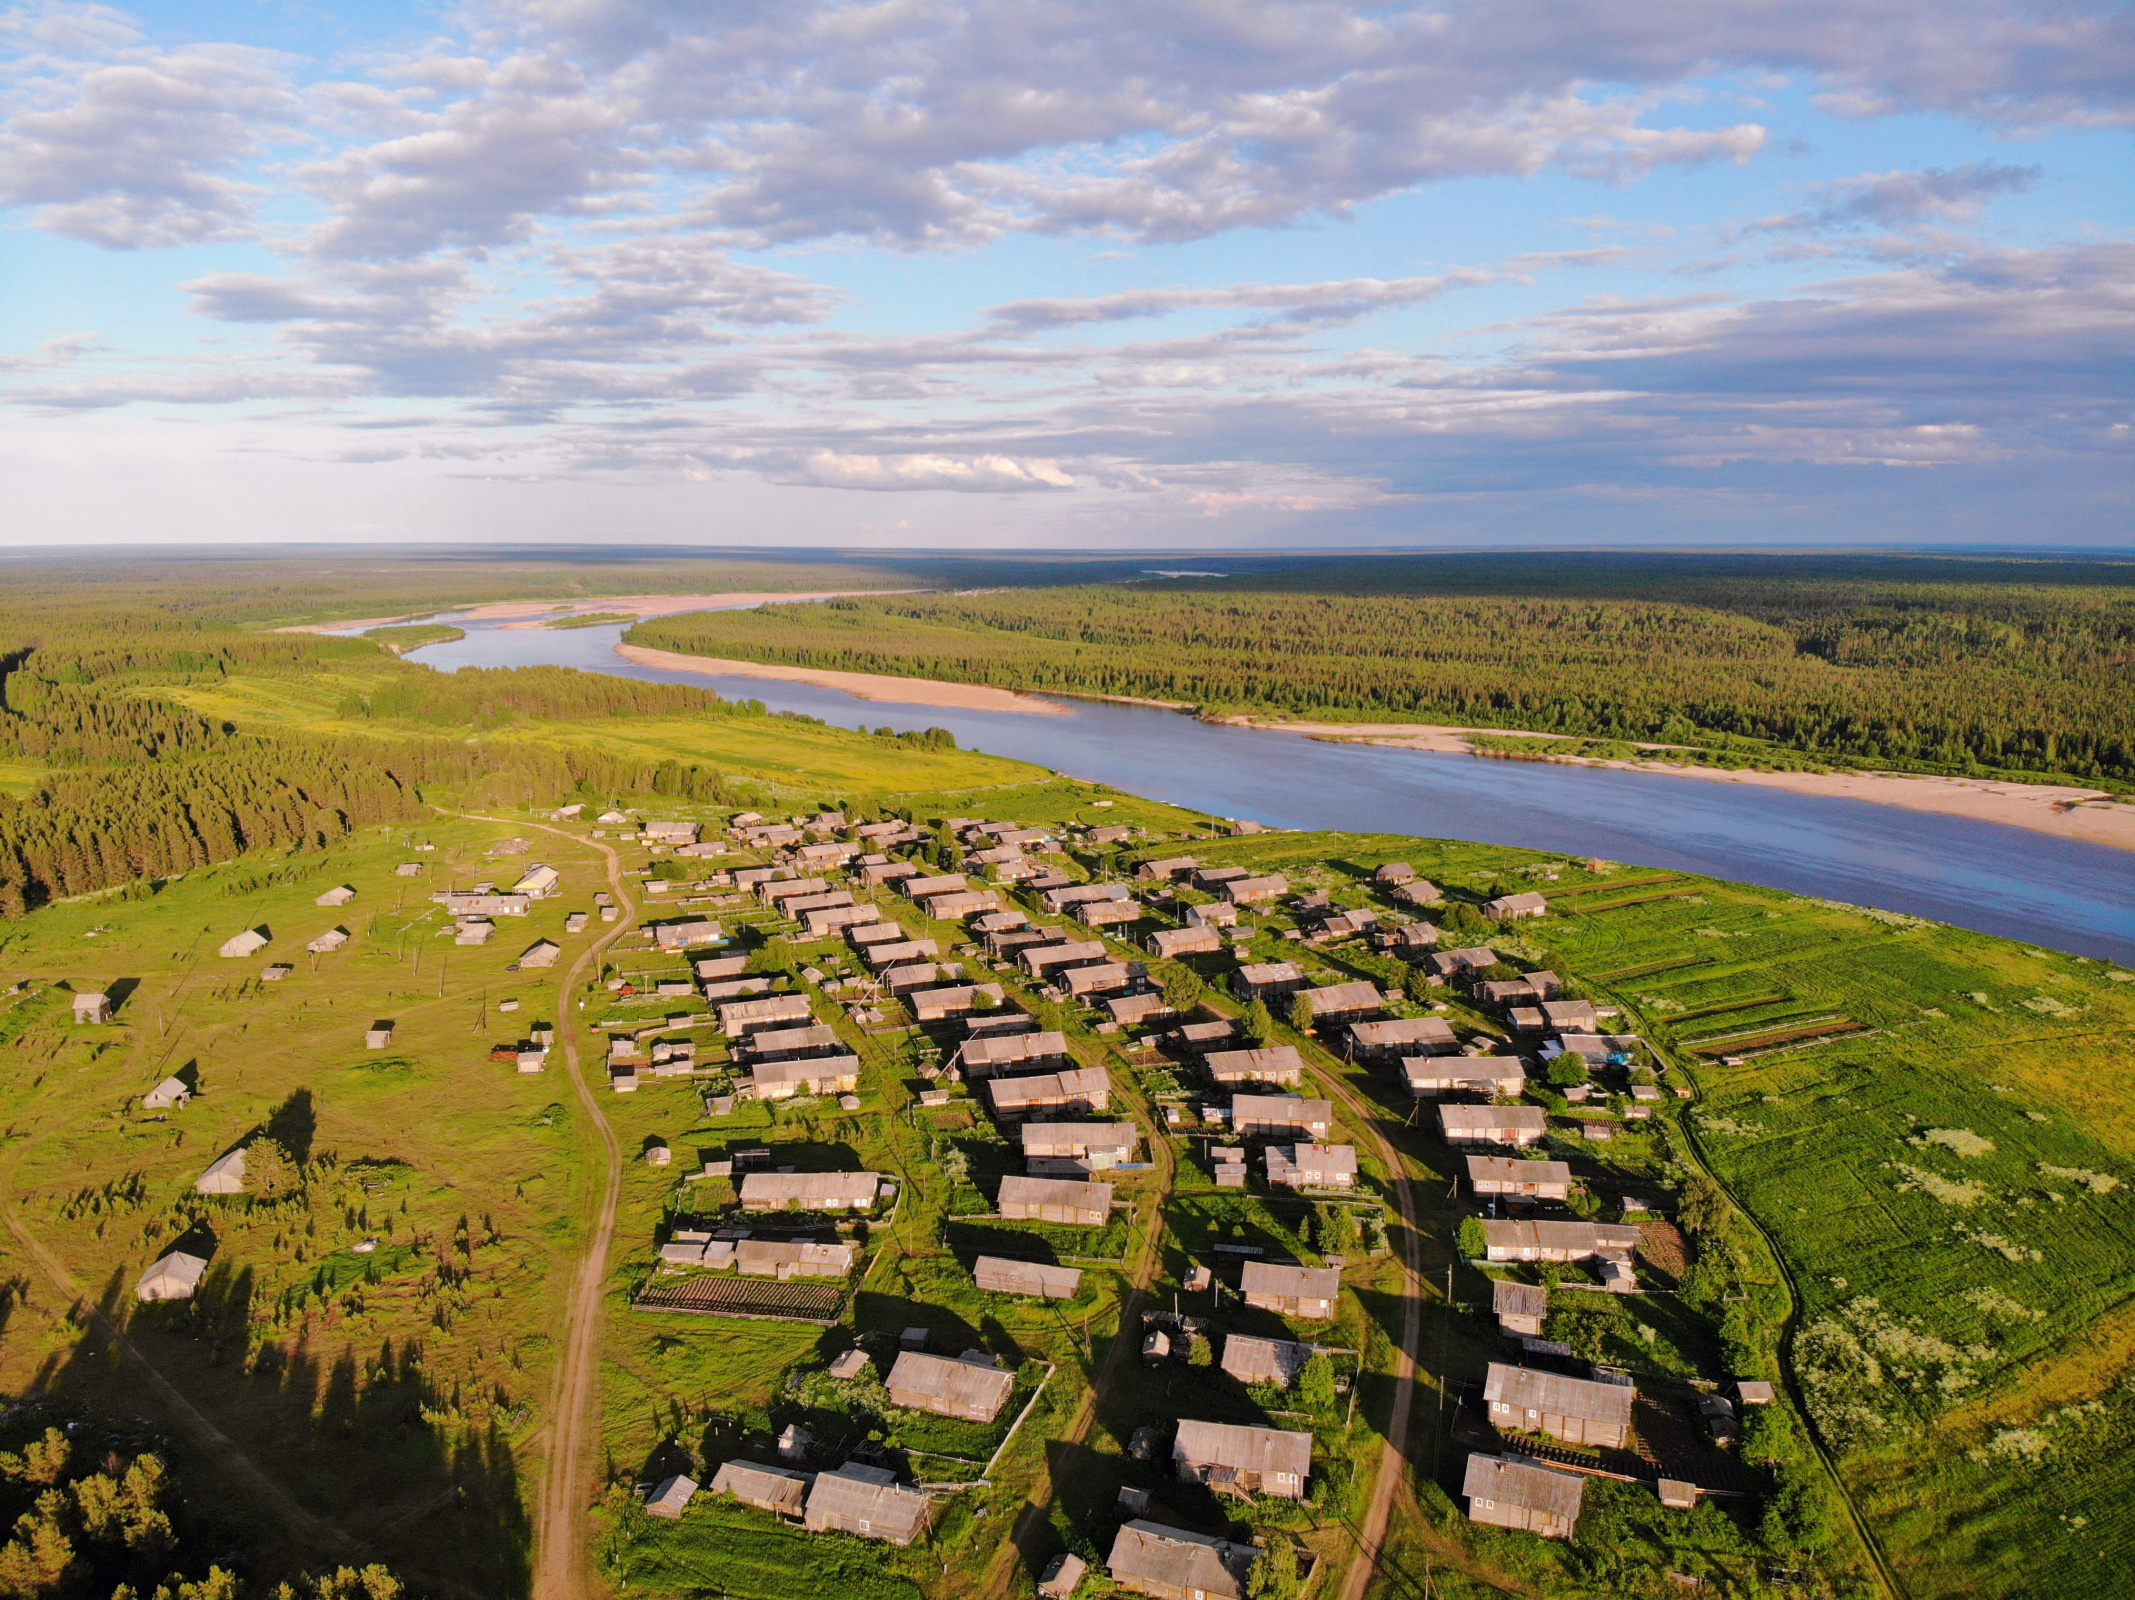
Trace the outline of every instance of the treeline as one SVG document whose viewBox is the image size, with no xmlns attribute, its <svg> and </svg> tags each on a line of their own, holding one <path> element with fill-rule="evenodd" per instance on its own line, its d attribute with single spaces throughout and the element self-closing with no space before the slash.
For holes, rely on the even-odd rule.
<svg viewBox="0 0 2135 1600">
<path fill-rule="evenodd" d="M 446 788 L 471 805 L 657 793 L 722 804 L 742 797 L 723 775 L 698 765 L 617 757 L 593 746 L 516 740 L 479 742 L 372 730 L 383 721 L 483 730 L 519 719 L 561 723 L 630 715 L 765 715 L 761 702 L 725 703 L 711 691 L 546 668 L 466 671 L 450 675 L 383 663 L 373 643 L 298 635 L 224 636 L 177 623 L 161 638 L 127 617 L 110 631 L 0 640 L 0 750 L 57 770 L 20 799 L 0 797 L 0 916 L 14 917 L 53 900 L 186 873 L 254 850 L 322 848 L 367 825 L 411 822 L 430 815 L 424 792 Z M 341 712 L 371 726 L 342 735 L 298 731 L 246 732 L 157 695 L 159 690 L 242 673 L 290 673 L 348 664 L 353 659 L 381 671 L 378 687 Z"/>
<path fill-rule="evenodd" d="M 1614 598 L 1277 592 L 1268 578 L 1240 586 L 1093 587 L 967 595 L 885 596 L 661 618 L 637 625 L 629 641 L 654 648 L 795 665 L 1185 702 L 1209 712 L 1259 710 L 1360 720 L 1412 720 L 1689 744 L 1716 737 L 1762 741 L 1824 758 L 1949 771 L 2000 770 L 2135 782 L 2135 588 L 1723 581 L 1691 574 L 1713 605 Z"/>
</svg>

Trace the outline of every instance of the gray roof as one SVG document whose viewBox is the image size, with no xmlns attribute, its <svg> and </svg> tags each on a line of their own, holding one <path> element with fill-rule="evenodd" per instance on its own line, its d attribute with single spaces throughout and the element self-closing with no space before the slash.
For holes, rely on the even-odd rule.
<svg viewBox="0 0 2135 1600">
<path fill-rule="evenodd" d="M 1500 1363 L 1490 1363 L 1486 1376 L 1485 1399 L 1490 1402 L 1588 1421 L 1621 1425 L 1629 1423 L 1636 1390 L 1627 1386 L 1602 1383 Z"/>
<path fill-rule="evenodd" d="M 1579 1476 L 1553 1470 L 1524 1460 L 1494 1458 L 1472 1453 L 1467 1460 L 1462 1492 L 1467 1498 L 1484 1500 L 1573 1522 L 1580 1512 L 1584 1480 Z"/>
<path fill-rule="evenodd" d="M 1288 1298 L 1320 1299 L 1333 1300 L 1339 1295 L 1340 1272 L 1332 1268 L 1317 1269 L 1249 1260 L 1243 1265 L 1242 1288 L 1247 1293 L 1262 1293 Z"/>
<path fill-rule="evenodd" d="M 1312 1433 L 1188 1419 L 1179 1421 L 1173 1457 L 1195 1464 L 1221 1465 L 1261 1473 L 1289 1473 L 1301 1480 L 1310 1474 L 1313 1438 Z"/>
<path fill-rule="evenodd" d="M 1383 997 L 1376 985 L 1365 981 L 1353 981 L 1319 987 L 1303 991 L 1303 997 L 1311 1003 L 1315 1016 L 1341 1012 L 1374 1009 L 1383 1004 Z"/>
<path fill-rule="evenodd" d="M 1108 1212 L 1113 1201 L 1113 1185 L 1068 1179 L 1041 1178 L 1011 1175 L 1001 1179 L 997 1202 L 1004 1208 L 1011 1204 L 1057 1207 Z"/>
<path fill-rule="evenodd" d="M 1551 1183 L 1568 1185 L 1571 1180 L 1571 1170 L 1566 1163 L 1556 1161 L 1528 1160 L 1512 1157 L 1471 1155 L 1466 1157 L 1467 1175 L 1471 1183 L 1490 1182 L 1532 1184 Z"/>
<path fill-rule="evenodd" d="M 1136 1519 L 1123 1525 L 1117 1532 L 1106 1564 L 1115 1581 L 1132 1588 L 1138 1579 L 1176 1589 L 1202 1592 L 1212 1600 L 1239 1600 L 1258 1553 L 1254 1547 Z"/>
<path fill-rule="evenodd" d="M 1333 1108 L 1330 1100 L 1274 1095 L 1238 1094 L 1233 1097 L 1231 1105 L 1233 1127 L 1249 1122 L 1301 1128 L 1332 1123 Z"/>
<path fill-rule="evenodd" d="M 797 1201 L 804 1206 L 815 1206 L 827 1203 L 871 1208 L 876 1198 L 881 1175 L 871 1172 L 829 1173 L 775 1173 L 758 1171 L 745 1174 L 740 1187 L 740 1197 L 744 1204 L 784 1204 Z"/>
<path fill-rule="evenodd" d="M 1499 1316 L 1511 1315 L 1541 1318 L 1547 1316 L 1549 1305 L 1549 1289 L 1543 1285 L 1532 1285 L 1505 1280 L 1492 1280 L 1492 1310 Z"/>
<path fill-rule="evenodd" d="M 1429 1017 L 1362 1022 L 1350 1025 L 1351 1035 L 1358 1047 L 1374 1049 L 1396 1047 L 1428 1042 L 1454 1046 L 1458 1040 L 1450 1024 L 1441 1018 Z"/>
<path fill-rule="evenodd" d="M 1304 1063 L 1297 1049 L 1291 1046 L 1278 1046 L 1265 1049 L 1250 1049 L 1213 1052 L 1205 1056 L 1205 1064 L 1219 1083 L 1227 1078 L 1254 1078 L 1276 1075 L 1301 1074 Z"/>
<path fill-rule="evenodd" d="M 1064 1057 L 1067 1053 L 1065 1034 L 1058 1031 L 1039 1031 L 969 1039 L 963 1044 L 963 1060 L 967 1066 L 976 1067 L 1017 1063 L 1028 1060 Z"/>
<path fill-rule="evenodd" d="M 801 1512 L 809 1479 L 808 1475 L 782 1467 L 731 1459 L 719 1467 L 710 1485 L 710 1492 L 716 1494 L 730 1492 L 750 1503 L 770 1506 L 788 1514 L 797 1515 Z"/>
<path fill-rule="evenodd" d="M 1058 1121 L 1025 1123 L 1021 1131 L 1021 1144 L 1026 1153 L 1036 1149 L 1090 1148 L 1116 1150 L 1132 1150 L 1139 1141 L 1138 1127 L 1134 1123 Z"/>
<path fill-rule="evenodd" d="M 1438 1108 L 1442 1128 L 1449 1132 L 1457 1129 L 1510 1130 L 1539 1133 L 1546 1130 L 1546 1114 L 1541 1108 L 1526 1106 L 1491 1106 L 1443 1105 Z"/>
<path fill-rule="evenodd" d="M 991 1079 L 987 1085 L 994 1109 L 998 1111 L 1013 1111 L 1034 1103 L 1076 1101 L 1097 1104 L 1097 1097 L 1108 1096 L 1111 1087 L 1108 1076 L 1103 1068 L 1085 1068 L 1053 1073 Z"/>
<path fill-rule="evenodd" d="M 1015 1374 L 1005 1369 L 911 1351 L 901 1352 L 888 1377 L 887 1386 L 893 1393 L 906 1390 L 946 1406 L 997 1413 L 1013 1391 Z"/>
<path fill-rule="evenodd" d="M 1077 1292 L 1082 1274 L 1080 1269 L 980 1255 L 974 1263 L 974 1275 L 977 1287 L 988 1292 L 1069 1300 Z"/>
<path fill-rule="evenodd" d="M 1286 1386 L 1295 1379 L 1312 1353 L 1310 1347 L 1297 1343 L 1232 1334 L 1225 1336 L 1221 1366 L 1223 1371 L 1243 1383 L 1270 1382 Z"/>
<path fill-rule="evenodd" d="M 1482 1223 L 1488 1247 L 1502 1249 L 1534 1248 L 1552 1250 L 1579 1250 L 1588 1253 L 1633 1251 L 1640 1242 L 1640 1229 L 1634 1225 L 1575 1221 L 1538 1221 L 1485 1218 Z"/>
<path fill-rule="evenodd" d="M 916 1534 L 927 1510 L 927 1496 L 920 1491 L 898 1485 L 889 1471 L 852 1462 L 837 1469 L 818 1474 L 808 1496 L 806 1512 L 809 1527 L 869 1523 L 871 1532 L 906 1541 Z"/>
</svg>

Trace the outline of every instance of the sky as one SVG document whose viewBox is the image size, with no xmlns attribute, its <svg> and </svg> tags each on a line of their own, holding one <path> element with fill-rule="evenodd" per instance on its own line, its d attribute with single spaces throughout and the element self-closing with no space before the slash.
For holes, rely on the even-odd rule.
<svg viewBox="0 0 2135 1600">
<path fill-rule="evenodd" d="M 2129 547 L 2135 461 L 2135 10 L 2104 0 L 1467 0 L 1415 6 L 1245 0 L 486 0 L 466 6 L 290 0 L 13 7 L 0 8 L 0 544 L 394 540 L 1098 549 L 1777 544 Z"/>
</svg>

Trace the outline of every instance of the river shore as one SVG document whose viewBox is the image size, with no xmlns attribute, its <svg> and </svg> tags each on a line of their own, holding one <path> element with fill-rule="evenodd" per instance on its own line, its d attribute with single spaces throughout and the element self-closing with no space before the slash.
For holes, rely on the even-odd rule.
<svg viewBox="0 0 2135 1600">
<path fill-rule="evenodd" d="M 1858 800 L 1997 823 L 2128 850 L 2135 850 L 2135 806 L 2095 789 L 1892 772 L 1842 772 L 1820 773 L 1732 769 L 1687 763 L 1534 754 L 1514 758 L 1778 788 L 1806 795 Z M 1477 750 L 1472 740 L 1479 736 L 1546 738 L 1563 736 L 1509 730 L 1422 724 L 1334 724 L 1228 718 L 1236 726 L 1379 746 L 1449 753 L 1490 754 Z"/>
<path fill-rule="evenodd" d="M 272 631 L 291 633 L 337 633 L 449 617 L 455 622 L 500 622 L 509 629 L 534 629 L 553 621 L 586 614 L 626 612 L 640 619 L 695 611 L 744 608 L 766 604 L 820 601 L 844 596 L 917 592 L 909 590 L 863 590 L 859 591 L 737 592 L 706 594 L 656 594 L 619 596 L 564 602 L 551 599 L 484 603 L 468 608 L 445 608 L 395 616 L 294 625 Z"/>
<path fill-rule="evenodd" d="M 857 699 L 980 711 L 1002 711 L 1051 716 L 1073 716 L 1072 710 L 1008 690 L 940 681 L 712 658 L 620 644 L 615 653 L 638 665 L 705 676 L 743 676 L 809 684 L 851 694 Z"/>
</svg>

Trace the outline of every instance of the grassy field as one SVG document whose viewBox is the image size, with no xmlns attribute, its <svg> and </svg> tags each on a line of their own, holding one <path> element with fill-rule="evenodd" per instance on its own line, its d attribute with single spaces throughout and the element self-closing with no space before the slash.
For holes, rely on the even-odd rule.
<svg viewBox="0 0 2135 1600">
<path fill-rule="evenodd" d="M 1754 1469 L 1771 1502 L 1667 1517 L 1642 1493 L 1597 1482 L 1579 1539 L 1566 1547 L 1473 1528 L 1459 1508 L 1462 1394 L 1500 1354 L 1483 1276 L 1456 1251 L 1455 1160 L 1392 1079 L 1284 1026 L 1363 1159 L 1359 1241 L 1333 1321 L 1296 1327 L 1185 1291 L 1186 1270 L 1222 1241 L 1318 1260 L 1320 1220 L 1303 1200 L 1215 1187 L 1191 1072 L 1002 972 L 987 972 L 1113 1076 L 1117 1108 L 1151 1135 L 1146 1168 L 1119 1175 L 1128 1216 L 1092 1234 L 979 1219 L 1009 1152 L 968 1087 L 921 1107 L 944 1031 L 855 1024 L 824 985 L 856 970 L 835 940 L 796 951 L 816 1011 L 864 1061 L 859 1110 L 816 1099 L 709 1113 L 702 1083 L 675 1077 L 599 1099 L 627 1154 L 603 1345 L 601 1572 L 631 1594 L 792 1596 L 828 1581 L 870 1597 L 1023 1592 L 1054 1550 L 1102 1555 L 1128 1486 L 1186 1525 L 1237 1528 L 1241 1513 L 1128 1454 L 1136 1428 L 1168 1418 L 1269 1419 L 1316 1434 L 1316 1502 L 1251 1511 L 1263 1535 L 1300 1539 L 1336 1585 L 1386 1410 L 1400 1313 L 1390 1172 L 1368 1140 L 1383 1133 L 1417 1184 L 1430 1303 L 1411 1455 L 1417 1472 L 1377 1594 L 1441 1593 L 1642 1594 L 1675 1569 L 1744 1587 L 1817 1525 L 1815 1457 Z M 724 1056 L 699 1003 L 630 1003 L 599 984 L 562 993 L 562 974 L 590 937 L 562 927 L 605 881 L 593 843 L 440 814 L 433 823 L 225 863 L 162 883 L 53 905 L 1 926 L 0 1029 L 1 1391 L 168 1422 L 179 1394 L 302 1508 L 426 1589 L 521 1594 L 563 1288 L 586 1224 L 594 1134 L 556 1060 L 537 1075 L 489 1057 L 542 1021 L 680 1013 L 712 1075 Z M 1696 1092 L 1599 1147 L 1555 1101 L 1552 1148 L 1607 1207 L 1634 1197 L 1671 1216 L 1706 1170 L 1739 1208 L 1693 1240 L 1687 1277 L 1632 1301 L 1562 1294 L 1550 1335 L 1663 1391 L 1762 1369 L 1798 1393 L 1886 1558 L 1915 1597 L 2029 1594 L 2043 1550 L 2104 1554 L 2063 1566 L 2060 1594 L 2121 1594 L 2135 1341 L 2135 1135 L 2121 1109 L 2135 1071 L 2135 980 L 2103 964 L 1775 891 L 1502 848 L 1385 836 L 1280 834 L 1213 840 L 1205 819 L 997 758 L 906 745 L 791 719 L 704 715 L 503 726 L 478 738 L 565 742 L 712 766 L 786 809 L 837 800 L 1049 823 L 1129 822 L 1155 833 L 1135 850 L 1278 868 L 1347 904 L 1389 906 L 1365 881 L 1381 861 L 1404 858 L 1464 902 L 1497 885 L 1540 888 L 1552 913 L 1492 940 L 1506 957 L 1573 975 L 1656 1047 L 1664 1083 Z M 635 1310 L 675 1217 L 718 1215 L 732 1186 L 682 1177 L 741 1145 L 801 1167 L 867 1167 L 898 1180 L 896 1211 L 865 1226 L 862 1271 L 831 1328 Z M 757 1514 L 700 1500 L 677 1525 L 646 1521 L 627 1486 L 749 1452 L 793 1420 L 850 1443 L 869 1433 L 944 1492 L 930 1544 L 904 1552 L 798 1535 Z M 857 1340 L 884 1364 L 915 1324 L 943 1351 L 983 1347 L 1015 1368 L 1032 1413 L 979 1481 L 1004 1433 L 889 1412 L 866 1385 L 835 1391 L 820 1369 Z M 1198 1367 L 1142 1367 L 1135 1310 L 1179 1308 L 1231 1331 L 1295 1334 L 1331 1348 L 1355 1398 L 1321 1410 Z M 177 1436 L 193 1503 L 259 1575 L 347 1553 L 246 1496 L 230 1454 Z M 245 727 L 331 730 L 342 702 L 397 664 L 256 676 L 158 690 Z M 478 949 L 453 945 L 431 890 L 513 875 L 532 859 L 563 870 L 564 891 Z M 197 1197 L 190 1185 L 212 1159 L 263 1130 L 306 1163 L 306 1182 L 286 1199 Z M 993 1246 L 1084 1267 L 1076 1300 L 1042 1305 L 980 1293 L 969 1260 Z M 1301 948 L 1283 911 L 1249 920 L 1256 954 L 1398 985 L 1403 968 L 1356 945 Z M 142 1267 L 181 1239 L 214 1259 L 206 1290 L 188 1307 L 138 1307 L 129 1292 Z M 1811 1542 L 1818 1585 L 1865 1593 L 1870 1563 L 1838 1515 Z M 967 962 L 966 934 L 885 895 L 892 916 Z M 117 996 L 115 1023 L 75 1026 L 58 983 Z M 604 963 L 635 978 L 683 969 L 626 937 Z M 183 1110 L 144 1113 L 138 1097 L 173 1072 L 199 1091 Z M 638 795 L 648 813 L 722 822 L 733 807 Z M 224 962 L 215 947 L 248 926 L 272 930 L 265 951 Z M 538 936 L 565 947 L 551 971 L 506 970 Z M 1447 995 L 1443 1015 L 1472 1037 L 1503 1025 Z M 711 909 L 738 930 L 790 931 L 752 906 Z M 339 925 L 350 945 L 313 957 L 304 943 Z M 493 862 L 487 847 L 517 832 L 533 851 Z M 120 1356 L 109 1323 L 174 1390 Z M 391 1046 L 366 1051 L 363 1030 L 390 1019 Z M 358 897 L 331 911 L 312 902 L 344 882 Z M 1076 874 L 1118 865 L 1109 851 L 1078 856 Z M 1191 959 L 1213 983 L 1231 960 Z"/>
</svg>

